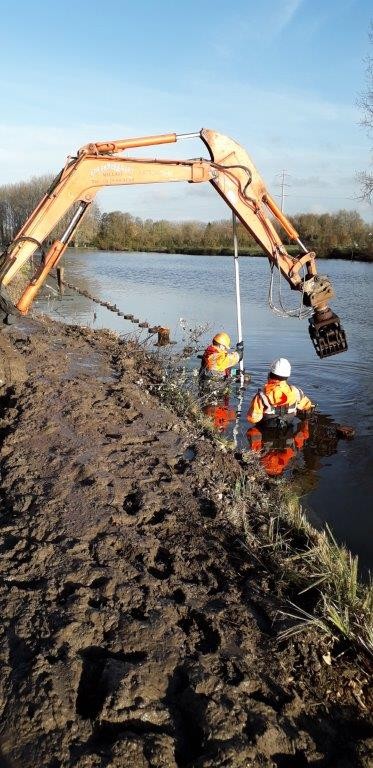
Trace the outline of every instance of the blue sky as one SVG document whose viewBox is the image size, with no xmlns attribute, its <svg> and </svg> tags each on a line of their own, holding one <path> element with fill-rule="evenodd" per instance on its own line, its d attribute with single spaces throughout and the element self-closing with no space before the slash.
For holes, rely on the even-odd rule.
<svg viewBox="0 0 373 768">
<path fill-rule="evenodd" d="M 371 206 L 359 202 L 355 173 L 369 166 L 371 141 L 359 124 L 362 115 L 355 103 L 365 85 L 365 58 L 373 53 L 368 31 L 373 13 L 368 0 L 248 0 L 178 3 L 167 0 L 110 1 L 84 0 L 53 4 L 42 0 L 2 0 L 0 62 L 2 77 L 2 108 L 0 112 L 0 184 L 26 179 L 46 173 L 58 173 L 67 156 L 89 141 L 168 132 L 191 132 L 206 126 L 233 137 L 247 149 L 273 196 L 280 196 L 280 171 L 287 169 L 285 212 L 320 212 L 355 208 L 370 222 L 373 218 Z M 97 197 L 102 210 L 122 209 L 140 217 L 209 220 L 228 217 L 228 211 L 210 185 L 166 185 L 109 189 Z M 201 142 L 193 141 L 153 149 L 147 153 L 152 156 L 179 158 L 207 155 Z"/>
</svg>

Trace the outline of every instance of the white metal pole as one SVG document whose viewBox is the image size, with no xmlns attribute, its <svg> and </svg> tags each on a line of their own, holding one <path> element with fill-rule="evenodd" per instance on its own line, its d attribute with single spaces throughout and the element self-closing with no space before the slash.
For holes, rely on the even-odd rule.
<svg viewBox="0 0 373 768">
<path fill-rule="evenodd" d="M 235 285 L 236 291 L 237 322 L 237 328 L 238 342 L 242 342 L 242 328 L 241 311 L 240 288 L 239 263 L 238 256 L 237 228 L 236 227 L 236 215 L 232 211 L 233 238 L 234 252 Z M 239 363 L 240 373 L 240 385 L 243 386 L 244 372 L 244 364 L 242 359 Z"/>
<path fill-rule="evenodd" d="M 238 342 L 242 342 L 242 331 L 241 311 L 240 288 L 239 266 L 238 253 L 238 247 L 236 221 L 236 215 L 232 211 L 233 240 L 234 252 L 235 286 L 236 290 L 237 325 L 237 330 Z M 239 363 L 239 376 L 240 388 L 237 399 L 237 412 L 234 429 L 233 430 L 233 440 L 236 448 L 238 443 L 238 432 L 239 424 L 243 401 L 244 375 L 244 366 L 242 358 Z"/>
</svg>

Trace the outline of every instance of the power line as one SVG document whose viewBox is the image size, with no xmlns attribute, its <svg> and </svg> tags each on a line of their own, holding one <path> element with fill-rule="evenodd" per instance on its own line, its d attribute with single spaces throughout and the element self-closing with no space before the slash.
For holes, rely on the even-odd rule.
<svg viewBox="0 0 373 768">
<path fill-rule="evenodd" d="M 336 199 L 356 201 L 359 202 L 359 198 L 357 198 L 350 196 L 341 196 L 330 194 L 332 195 L 327 195 L 319 194 L 314 192 L 307 195 L 302 195 L 295 192 L 294 194 L 286 195 L 286 197 L 297 197 L 306 199 L 313 198 Z"/>
<path fill-rule="evenodd" d="M 287 196 L 285 193 L 285 189 L 286 187 L 290 187 L 290 185 L 286 183 L 285 178 L 286 180 L 286 176 L 290 176 L 287 171 L 286 169 L 282 169 L 282 171 L 275 175 L 277 176 L 281 176 L 281 180 L 279 184 L 276 184 L 276 186 L 281 186 L 281 203 L 280 207 L 282 212 L 284 212 L 284 200 L 285 196 Z"/>
<path fill-rule="evenodd" d="M 286 177 L 291 180 L 291 174 L 285 169 L 283 169 L 274 176 L 280 178 L 279 182 L 273 186 L 281 187 L 281 191 L 279 195 L 275 195 L 276 197 L 280 197 L 280 207 L 282 212 L 284 212 L 284 207 L 285 197 L 307 199 L 311 198 L 315 200 L 317 199 L 344 200 L 358 203 L 362 201 L 352 194 L 348 196 L 334 195 L 332 192 L 330 195 L 320 194 L 317 192 L 311 192 L 308 194 L 298 194 L 294 189 L 294 185 L 288 184 L 286 181 Z M 289 188 L 293 185 L 293 193 L 284 192 L 286 188 Z"/>
</svg>

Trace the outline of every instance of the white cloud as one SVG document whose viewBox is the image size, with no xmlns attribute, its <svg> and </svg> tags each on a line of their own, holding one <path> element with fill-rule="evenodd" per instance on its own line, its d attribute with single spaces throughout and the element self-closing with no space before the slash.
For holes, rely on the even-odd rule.
<svg viewBox="0 0 373 768">
<path fill-rule="evenodd" d="M 323 186 L 323 188 L 331 186 L 330 182 L 318 176 L 299 177 L 287 175 L 287 180 L 291 185 L 293 187 L 312 187 Z"/>
<path fill-rule="evenodd" d="M 229 15 L 224 14 L 224 23 L 212 25 L 212 30 L 210 44 L 218 58 L 227 59 L 236 59 L 238 53 L 242 54 L 244 48 L 252 43 L 262 47 L 272 44 L 286 29 L 290 25 L 301 6 L 305 0 L 261 0 L 260 3 L 251 4 L 246 13 L 235 10 L 234 5 L 230 10 Z"/>
<path fill-rule="evenodd" d="M 304 0 L 282 0 L 284 2 L 277 4 L 281 6 L 278 12 L 278 21 L 276 29 L 276 36 L 282 33 L 286 27 L 290 24 L 293 18 L 302 4 Z"/>
</svg>

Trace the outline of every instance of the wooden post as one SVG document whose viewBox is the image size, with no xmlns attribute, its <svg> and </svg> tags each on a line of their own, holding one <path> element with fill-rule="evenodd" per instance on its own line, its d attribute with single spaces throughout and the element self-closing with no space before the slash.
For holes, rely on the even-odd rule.
<svg viewBox="0 0 373 768">
<path fill-rule="evenodd" d="M 158 346 L 164 346 L 170 344 L 170 338 L 169 336 L 170 332 L 170 328 L 160 327 L 158 329 L 158 343 L 157 341 Z"/>
</svg>

